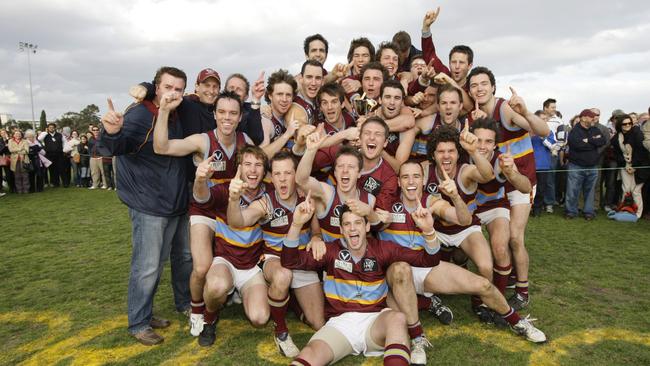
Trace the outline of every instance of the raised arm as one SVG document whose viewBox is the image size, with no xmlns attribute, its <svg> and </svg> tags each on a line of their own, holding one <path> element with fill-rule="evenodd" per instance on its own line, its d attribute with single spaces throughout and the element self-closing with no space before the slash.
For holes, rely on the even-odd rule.
<svg viewBox="0 0 650 366">
<path fill-rule="evenodd" d="M 440 183 L 438 187 L 441 192 L 451 199 L 453 206 L 449 205 L 447 201 L 440 199 L 437 201 L 431 202 L 431 197 L 428 206 L 432 212 L 447 222 L 464 226 L 471 224 L 472 220 L 472 214 L 458 192 L 455 181 L 449 177 L 445 170 L 442 170 L 444 180 Z M 438 203 L 436 202 L 442 201 L 442 203 Z"/>
<path fill-rule="evenodd" d="M 206 159 L 199 164 L 196 171 L 195 178 L 193 185 L 193 196 L 196 201 L 200 203 L 206 203 L 210 198 L 210 189 L 208 185 L 209 178 L 211 177 L 214 171 L 212 168 L 210 163 L 214 160 L 214 156 L 211 156 L 207 159 Z"/>
<path fill-rule="evenodd" d="M 200 134 L 195 134 L 182 139 L 169 139 L 168 134 L 168 122 L 170 112 L 177 108 L 183 100 L 181 94 L 177 92 L 167 92 L 161 97 L 158 117 L 155 124 L 153 138 L 153 144 L 154 152 L 161 155 L 180 156 L 185 156 L 194 153 L 203 153 L 204 148 L 202 143 L 203 139 Z"/>
<path fill-rule="evenodd" d="M 463 170 L 464 176 L 462 181 L 466 186 L 470 184 L 469 180 L 480 183 L 486 183 L 494 179 L 494 175 L 493 168 L 489 161 L 481 154 L 478 152 L 477 145 L 477 137 L 469 131 L 469 123 L 466 123 L 460 135 L 460 143 L 463 148 L 470 156 L 474 164 L 469 166 L 469 169 Z"/>
<path fill-rule="evenodd" d="M 506 122 L 512 125 L 513 124 L 528 131 L 532 131 L 534 134 L 544 138 L 549 134 L 550 130 L 546 122 L 528 110 L 522 97 L 518 95 L 514 89 L 511 87 L 512 96 L 506 105 L 504 103 L 505 109 L 504 108 Z"/>
<path fill-rule="evenodd" d="M 311 192 L 312 197 L 321 199 L 325 196 L 325 192 L 322 186 L 323 183 L 320 182 L 311 176 L 314 159 L 319 148 L 326 138 L 324 134 L 318 132 L 314 132 L 307 137 L 307 144 L 305 152 L 298 165 L 295 178 L 297 186 L 304 192 Z"/>
<path fill-rule="evenodd" d="M 290 269 L 319 270 L 324 267 L 324 260 L 315 260 L 311 254 L 306 251 L 298 250 L 300 233 L 303 227 L 311 218 L 315 211 L 315 206 L 310 194 L 308 193 L 305 201 L 297 205 L 293 214 L 293 220 L 288 231 L 283 244 L 283 249 L 281 255 L 281 262 L 283 267 Z"/>
<path fill-rule="evenodd" d="M 532 186 L 530 180 L 523 174 L 519 173 L 511 153 L 510 148 L 510 144 L 507 147 L 506 153 L 499 155 L 499 167 L 503 175 L 513 186 L 517 190 L 523 193 L 528 193 L 532 191 Z"/>
<path fill-rule="evenodd" d="M 240 200 L 242 193 L 247 187 L 247 183 L 241 180 L 241 165 L 237 168 L 237 172 L 229 184 L 229 194 L 227 212 L 227 220 L 229 225 L 235 228 L 240 228 L 252 226 L 268 214 L 264 207 L 271 207 L 267 204 L 263 204 L 262 201 L 267 199 L 265 195 L 254 201 L 246 208 L 242 209 L 240 205 Z"/>
</svg>

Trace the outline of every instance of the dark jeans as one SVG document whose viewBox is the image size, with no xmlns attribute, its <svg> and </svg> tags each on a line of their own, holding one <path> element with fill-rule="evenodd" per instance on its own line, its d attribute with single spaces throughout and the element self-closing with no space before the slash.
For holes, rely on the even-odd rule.
<svg viewBox="0 0 650 366">
<path fill-rule="evenodd" d="M 106 179 L 107 180 L 103 183 L 108 187 L 106 188 L 115 188 L 115 184 L 113 174 L 113 166 L 112 161 L 108 162 L 103 161 L 102 166 L 103 164 L 104 175 Z"/>
<path fill-rule="evenodd" d="M 55 187 L 59 187 L 60 183 L 61 170 L 62 166 L 63 153 L 57 153 L 47 152 L 46 157 L 53 163 L 48 167 L 49 175 L 49 183 Z"/>
<path fill-rule="evenodd" d="M 556 173 L 552 170 L 558 169 L 559 163 L 559 157 L 551 155 L 551 166 L 550 171 L 545 172 L 546 177 L 544 201 L 544 205 L 554 205 L 556 201 Z M 540 183 L 538 179 L 537 189 L 538 193 L 540 189 Z"/>
<path fill-rule="evenodd" d="M 29 173 L 30 193 L 38 192 L 42 192 L 44 185 L 43 181 L 43 177 L 46 173 L 45 167 L 37 167 L 35 170 Z"/>
<path fill-rule="evenodd" d="M 533 213 L 540 214 L 546 203 L 545 199 L 548 195 L 549 186 L 548 181 L 555 175 L 551 172 L 544 170 L 536 170 L 537 188 L 533 204 Z"/>
<path fill-rule="evenodd" d="M 61 158 L 61 169 L 60 174 L 63 186 L 67 188 L 68 187 L 70 186 L 71 180 L 71 161 L 69 156 L 64 154 Z"/>
<path fill-rule="evenodd" d="M 4 172 L 5 178 L 7 182 L 7 184 L 11 193 L 15 193 L 16 191 L 15 182 L 15 178 L 14 173 L 10 170 L 10 166 L 5 166 L 7 167 L 1 167 Z"/>
<path fill-rule="evenodd" d="M 580 194 L 582 191 L 584 202 L 583 212 L 585 216 L 595 216 L 594 202 L 595 190 L 598 177 L 598 171 L 594 170 L 581 170 L 584 169 L 594 169 L 598 166 L 584 167 L 570 163 L 569 162 L 568 167 L 567 192 L 565 206 L 565 214 L 574 217 L 578 215 L 578 202 Z"/>
<path fill-rule="evenodd" d="M 617 182 L 617 177 L 618 171 L 614 169 L 609 170 L 605 170 L 601 172 L 599 201 L 601 209 L 605 206 L 615 207 L 618 203 L 618 197 L 620 197 L 621 186 L 620 182 Z M 617 167 L 616 161 L 605 161 L 603 164 L 603 168 L 613 168 Z"/>
</svg>

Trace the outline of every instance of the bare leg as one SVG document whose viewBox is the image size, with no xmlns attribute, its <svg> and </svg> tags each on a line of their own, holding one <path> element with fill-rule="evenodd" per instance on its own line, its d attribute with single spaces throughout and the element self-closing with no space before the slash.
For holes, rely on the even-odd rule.
<svg viewBox="0 0 650 366">
<path fill-rule="evenodd" d="M 294 293 L 303 312 L 307 323 L 315 330 L 320 329 L 325 324 L 324 313 L 324 296 L 321 284 L 319 283 L 315 283 L 303 287 L 294 289 Z"/>
</svg>

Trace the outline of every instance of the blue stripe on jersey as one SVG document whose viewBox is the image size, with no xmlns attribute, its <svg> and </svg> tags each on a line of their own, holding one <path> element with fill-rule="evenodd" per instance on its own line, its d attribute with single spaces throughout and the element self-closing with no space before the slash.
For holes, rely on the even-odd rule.
<svg viewBox="0 0 650 366">
<path fill-rule="evenodd" d="M 283 242 L 287 234 L 280 234 L 262 230 L 262 237 L 264 240 L 266 247 L 272 250 L 277 252 L 281 252 L 283 246 Z M 299 249 L 304 249 L 311 238 L 310 233 L 310 228 L 301 230 L 299 237 Z"/>
<path fill-rule="evenodd" d="M 475 199 L 477 203 L 478 207 L 484 205 L 488 202 L 498 200 L 505 197 L 505 190 L 504 186 L 501 186 L 497 192 L 492 193 L 488 193 L 483 191 L 479 189 L 477 189 L 476 197 Z"/>
<path fill-rule="evenodd" d="M 262 238 L 262 231 L 259 224 L 253 225 L 255 226 L 239 229 L 234 229 L 227 225 L 224 221 L 217 217 L 216 222 L 215 236 L 219 237 L 234 246 L 246 248 L 251 247 L 260 242 Z"/>
<path fill-rule="evenodd" d="M 321 227 L 321 231 L 322 237 L 324 242 L 327 242 L 336 241 L 343 237 L 342 236 L 341 234 L 332 233 L 326 230 Z"/>
<path fill-rule="evenodd" d="M 413 144 L 412 151 L 411 150 L 412 155 L 428 156 L 427 155 L 427 141 L 426 139 L 422 139 L 416 138 Z"/>
<path fill-rule="evenodd" d="M 334 279 L 332 276 L 325 276 L 323 280 L 323 288 L 326 297 L 345 302 L 353 302 L 363 304 L 376 304 L 386 298 L 388 289 L 387 283 L 383 280 L 371 283 L 362 281 Z"/>
<path fill-rule="evenodd" d="M 527 134 L 520 137 L 507 141 L 503 143 L 499 143 L 499 150 L 504 154 L 507 150 L 507 146 L 509 145 L 511 150 L 511 154 L 514 158 L 518 158 L 525 155 L 533 153 L 533 149 L 532 142 L 529 135 Z"/>
<path fill-rule="evenodd" d="M 386 229 L 378 233 L 380 240 L 392 241 L 400 245 L 400 246 L 415 250 L 423 250 L 426 244 L 423 237 L 419 232 L 411 231 L 403 231 Z"/>
</svg>

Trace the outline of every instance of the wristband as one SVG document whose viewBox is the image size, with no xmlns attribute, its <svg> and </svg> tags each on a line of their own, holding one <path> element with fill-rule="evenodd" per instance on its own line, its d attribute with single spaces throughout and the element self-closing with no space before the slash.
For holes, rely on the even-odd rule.
<svg viewBox="0 0 650 366">
<path fill-rule="evenodd" d="M 436 231 L 434 230 L 429 231 L 431 232 L 424 233 L 421 235 L 426 236 L 434 236 L 436 235 Z"/>
</svg>

